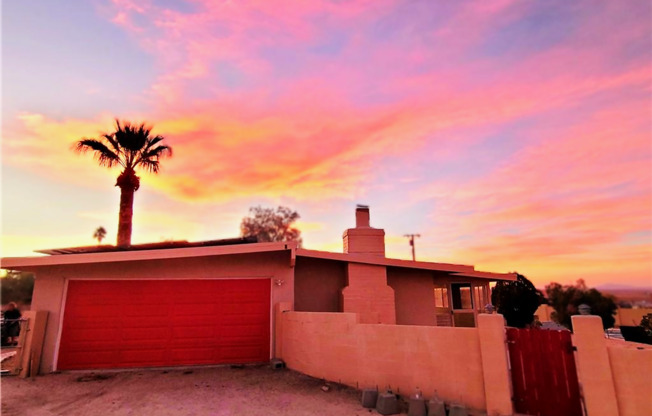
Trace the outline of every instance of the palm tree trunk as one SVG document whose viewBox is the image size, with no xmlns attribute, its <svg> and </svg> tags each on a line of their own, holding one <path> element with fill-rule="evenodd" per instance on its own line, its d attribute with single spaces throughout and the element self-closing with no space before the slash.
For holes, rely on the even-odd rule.
<svg viewBox="0 0 652 416">
<path fill-rule="evenodd" d="M 118 228 L 117 245 L 120 247 L 127 247 L 131 245 L 132 223 L 134 194 L 136 190 L 138 190 L 140 182 L 138 177 L 135 173 L 133 169 L 125 169 L 117 179 L 116 186 L 120 187 L 121 192 L 120 199 L 119 222 Z"/>
<path fill-rule="evenodd" d="M 132 224 L 134 193 L 135 191 L 133 187 L 129 186 L 121 187 L 119 217 L 117 241 L 117 245 L 121 247 L 126 247 L 131 245 Z"/>
</svg>

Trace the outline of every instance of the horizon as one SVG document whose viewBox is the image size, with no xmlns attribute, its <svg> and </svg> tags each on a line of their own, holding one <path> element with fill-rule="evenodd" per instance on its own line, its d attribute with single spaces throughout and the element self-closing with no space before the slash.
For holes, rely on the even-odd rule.
<svg viewBox="0 0 652 416">
<path fill-rule="evenodd" d="M 650 130 L 652 79 L 652 4 L 577 1 L 524 4 L 510 1 L 452 4 L 436 2 L 356 1 L 345 4 L 325 0 L 297 3 L 285 8 L 265 2 L 74 0 L 61 5 L 43 1 L 3 3 L 2 197 L 1 248 L 3 257 L 28 256 L 38 249 L 94 245 L 93 230 L 102 225 L 107 231 L 106 243 L 116 244 L 119 189 L 113 186 L 120 170 L 99 167 L 90 155 L 78 155 L 70 149 L 76 140 L 111 131 L 114 118 L 151 124 L 174 150 L 174 156 L 162 161 L 159 175 L 140 173 L 141 187 L 134 197 L 133 244 L 178 240 L 198 241 L 237 237 L 241 220 L 252 206 L 287 206 L 297 211 L 305 249 L 342 252 L 341 232 L 353 226 L 355 204 L 371 206 L 371 226 L 386 230 L 387 258 L 412 259 L 406 233 L 422 234 L 416 241 L 416 260 L 474 265 L 478 270 L 521 273 L 539 287 L 554 281 L 566 285 L 583 278 L 589 287 L 615 285 L 652 289 L 652 137 Z"/>
</svg>

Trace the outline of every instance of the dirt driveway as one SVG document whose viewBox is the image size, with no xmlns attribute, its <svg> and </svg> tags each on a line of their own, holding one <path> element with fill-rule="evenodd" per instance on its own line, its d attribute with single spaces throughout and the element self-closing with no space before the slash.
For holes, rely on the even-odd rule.
<svg viewBox="0 0 652 416">
<path fill-rule="evenodd" d="M 357 390 L 333 384 L 328 392 L 322 391 L 323 382 L 288 370 L 272 370 L 267 366 L 236 368 L 227 367 L 136 371 L 103 373 L 67 373 L 42 376 L 31 379 L 21 379 L 14 377 L 3 377 L 1 381 L 2 416 L 30 415 L 34 416 L 55 415 L 194 415 L 198 416 L 247 415 L 263 415 L 267 416 L 284 415 L 370 415 L 369 410 L 360 407 Z"/>
</svg>

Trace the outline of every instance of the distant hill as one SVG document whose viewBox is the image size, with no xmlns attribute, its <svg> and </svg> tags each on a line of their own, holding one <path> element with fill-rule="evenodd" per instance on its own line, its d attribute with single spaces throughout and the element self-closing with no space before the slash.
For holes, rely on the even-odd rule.
<svg viewBox="0 0 652 416">
<path fill-rule="evenodd" d="M 599 285 L 595 287 L 600 291 L 635 291 L 652 292 L 652 285 L 649 287 L 636 286 L 628 285 L 613 283 L 606 283 L 608 284 Z"/>
<path fill-rule="evenodd" d="M 614 296 L 618 302 L 628 302 L 632 305 L 635 305 L 647 307 L 652 304 L 652 285 L 648 287 L 635 286 L 631 285 L 614 283 L 608 283 L 606 284 L 596 286 L 595 289 L 599 290 L 602 294 Z M 545 294 L 545 288 L 537 288 L 540 290 Z"/>
<path fill-rule="evenodd" d="M 644 288 L 626 285 L 610 284 L 606 284 L 597 287 L 597 289 L 604 294 L 608 294 L 614 296 L 619 301 L 629 302 L 634 305 L 637 304 L 641 306 L 652 304 L 652 288 Z"/>
</svg>

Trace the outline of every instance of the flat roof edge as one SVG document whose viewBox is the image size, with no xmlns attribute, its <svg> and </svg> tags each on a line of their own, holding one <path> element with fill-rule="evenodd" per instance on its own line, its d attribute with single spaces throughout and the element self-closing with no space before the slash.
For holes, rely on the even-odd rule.
<svg viewBox="0 0 652 416">
<path fill-rule="evenodd" d="M 470 272 L 474 271 L 474 266 L 444 263 L 427 262 L 396 259 L 370 255 L 338 253 L 303 249 L 297 249 L 297 256 L 307 257 L 349 262 L 354 263 L 371 264 L 407 268 L 451 272 Z"/>
<path fill-rule="evenodd" d="M 275 242 L 271 243 L 257 243 L 217 246 L 195 247 L 129 251 L 105 252 L 60 255 L 50 256 L 16 257 L 0 258 L 0 267 L 4 269 L 18 269 L 28 267 L 32 268 L 39 267 L 62 265 L 135 261 L 158 260 L 236 254 L 243 254 L 290 250 L 296 248 L 296 242 Z"/>
<path fill-rule="evenodd" d="M 454 276 L 465 277 L 477 278 L 499 280 L 504 280 L 515 281 L 517 280 L 516 273 L 501 273 L 478 271 L 474 271 L 468 272 L 461 272 L 453 273 Z"/>
</svg>

